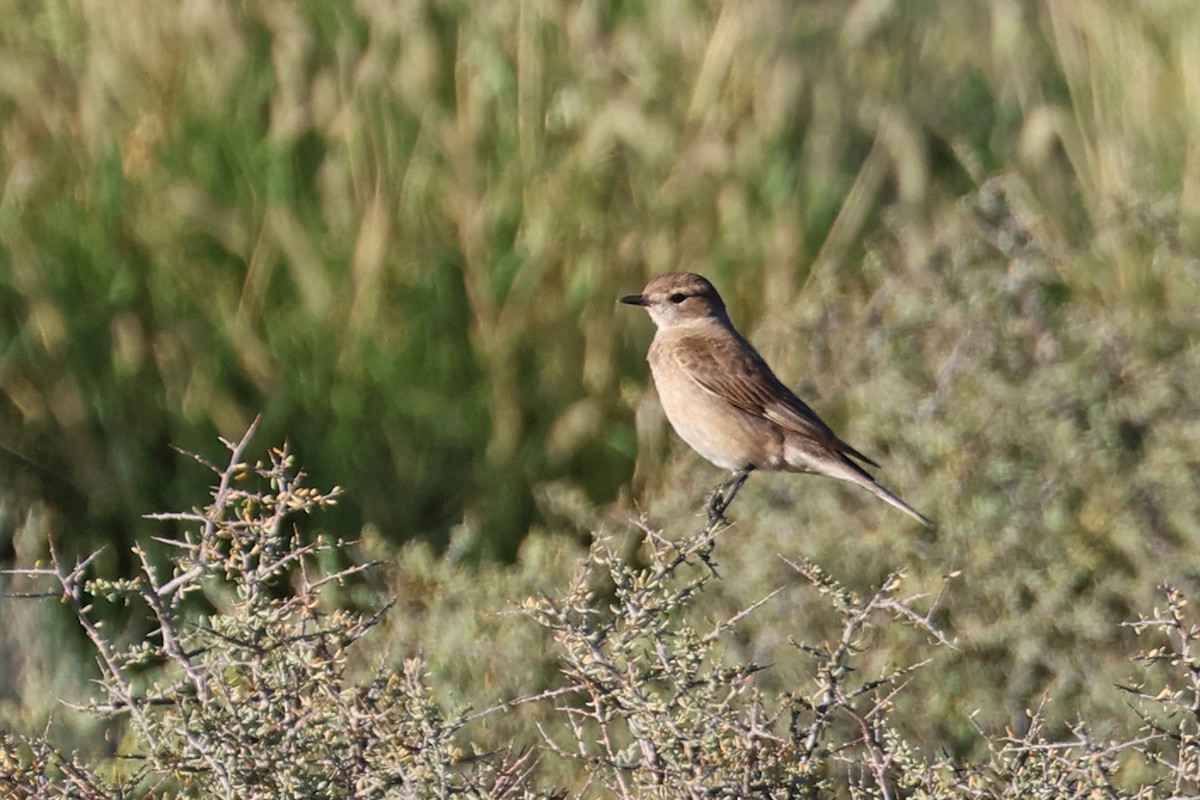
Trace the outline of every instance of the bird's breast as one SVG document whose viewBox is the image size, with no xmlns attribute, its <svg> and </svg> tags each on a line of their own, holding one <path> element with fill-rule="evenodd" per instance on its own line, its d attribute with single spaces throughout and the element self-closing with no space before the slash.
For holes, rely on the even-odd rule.
<svg viewBox="0 0 1200 800">
<path fill-rule="evenodd" d="M 736 471 L 751 466 L 771 470 L 782 458 L 782 439 L 777 430 L 763 419 L 742 410 L 704 388 L 666 351 L 652 348 L 648 359 L 663 410 L 676 433 L 706 460 L 727 470 Z"/>
</svg>

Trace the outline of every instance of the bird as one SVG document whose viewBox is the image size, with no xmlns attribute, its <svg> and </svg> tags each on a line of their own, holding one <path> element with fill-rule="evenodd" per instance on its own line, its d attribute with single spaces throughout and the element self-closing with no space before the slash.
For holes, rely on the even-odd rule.
<svg viewBox="0 0 1200 800">
<path fill-rule="evenodd" d="M 877 482 L 867 467 L 879 468 L 879 464 L 841 439 L 809 406 L 784 385 L 753 346 L 733 325 L 720 294 L 707 278 L 691 272 L 671 272 L 651 279 L 641 293 L 618 298 L 621 303 L 644 308 L 657 327 L 647 358 L 663 410 L 676 433 L 707 461 L 732 473 L 730 478 L 711 491 L 706 507 L 711 523 L 724 522 L 724 512 L 753 470 L 821 474 L 854 483 L 932 529 L 935 523 Z"/>
</svg>

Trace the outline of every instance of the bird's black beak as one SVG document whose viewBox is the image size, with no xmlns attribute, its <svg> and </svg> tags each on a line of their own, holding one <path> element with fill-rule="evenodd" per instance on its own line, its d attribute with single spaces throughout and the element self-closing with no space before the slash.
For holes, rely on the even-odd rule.
<svg viewBox="0 0 1200 800">
<path fill-rule="evenodd" d="M 619 302 L 625 304 L 645 307 L 650 304 L 644 296 L 639 294 L 640 295 L 629 295 L 619 298 Z"/>
</svg>

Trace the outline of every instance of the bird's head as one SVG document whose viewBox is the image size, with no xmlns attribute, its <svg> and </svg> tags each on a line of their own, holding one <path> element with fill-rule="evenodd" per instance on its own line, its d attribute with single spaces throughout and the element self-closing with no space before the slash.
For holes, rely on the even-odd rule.
<svg viewBox="0 0 1200 800">
<path fill-rule="evenodd" d="M 724 302 L 713 285 L 703 276 L 693 273 L 668 273 L 655 278 L 648 283 L 641 294 L 620 297 L 620 303 L 644 307 L 657 326 L 661 328 L 707 318 L 724 318 L 726 312 Z"/>
</svg>

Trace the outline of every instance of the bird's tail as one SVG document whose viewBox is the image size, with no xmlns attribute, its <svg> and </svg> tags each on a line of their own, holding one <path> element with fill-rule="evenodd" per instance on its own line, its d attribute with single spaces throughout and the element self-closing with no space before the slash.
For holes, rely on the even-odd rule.
<svg viewBox="0 0 1200 800">
<path fill-rule="evenodd" d="M 841 454 L 837 462 L 825 462 L 822 470 L 825 474 L 853 482 L 861 486 L 894 507 L 914 518 L 926 527 L 931 529 L 935 528 L 935 523 L 877 482 L 873 476 L 860 466 L 852 461 L 845 454 Z"/>
<path fill-rule="evenodd" d="M 931 519 L 925 516 L 891 492 L 872 479 L 868 481 L 860 481 L 861 485 L 886 502 L 914 518 L 927 528 L 933 529 L 936 525 Z"/>
</svg>

